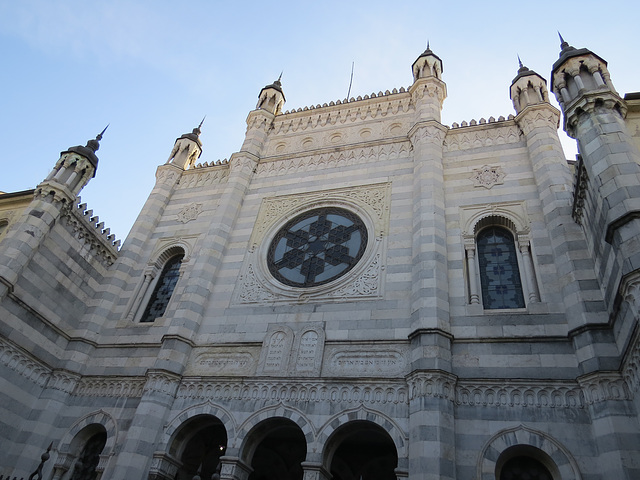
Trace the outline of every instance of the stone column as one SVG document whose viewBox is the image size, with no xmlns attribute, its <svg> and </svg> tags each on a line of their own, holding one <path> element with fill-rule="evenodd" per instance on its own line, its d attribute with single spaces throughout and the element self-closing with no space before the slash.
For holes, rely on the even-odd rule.
<svg viewBox="0 0 640 480">
<path fill-rule="evenodd" d="M 220 458 L 221 468 L 220 476 L 221 480 L 248 480 L 249 476 L 253 470 L 250 466 L 243 462 L 240 458 L 231 456 L 224 456 Z"/>
<path fill-rule="evenodd" d="M 156 370 L 150 370 L 147 374 L 147 379 L 141 399 L 121 445 L 116 462 L 105 470 L 104 477 L 113 480 L 144 479 L 148 477 L 154 454 L 154 449 L 167 421 L 167 416 L 173 404 L 180 380 L 179 376 L 168 372 Z"/>
<path fill-rule="evenodd" d="M 519 241 L 519 248 L 522 256 L 525 281 L 527 286 L 529 302 L 538 302 L 540 301 L 538 293 L 537 284 L 534 271 L 533 261 L 531 256 L 529 242 L 527 241 Z"/>
<path fill-rule="evenodd" d="M 447 128 L 435 121 L 417 123 L 408 134 L 414 149 L 414 189 L 413 224 L 411 314 L 412 335 L 445 336 L 450 335 L 449 314 L 449 303 L 445 213 L 444 182 L 442 156 L 443 143 Z M 426 350 L 414 351 L 413 368 L 429 368 L 450 369 L 450 352 L 435 347 L 442 344 L 442 339 L 426 340 L 430 347 Z"/>
<path fill-rule="evenodd" d="M 303 480 L 330 480 L 333 478 L 330 474 L 321 463 L 311 462 L 302 462 L 303 474 Z"/>
<path fill-rule="evenodd" d="M 467 268 L 469 283 L 469 304 L 479 304 L 479 288 L 476 267 L 476 262 L 475 258 L 476 252 L 476 248 L 474 238 L 469 242 L 465 242 L 465 247 L 467 262 Z"/>
<path fill-rule="evenodd" d="M 637 427 L 637 422 L 630 421 L 630 414 L 634 409 L 632 402 L 633 396 L 621 375 L 617 372 L 598 372 L 578 378 L 591 419 L 593 435 L 597 448 L 597 458 L 596 463 L 599 467 L 602 478 L 612 478 L 624 480 L 640 479 L 640 465 L 638 461 L 638 447 L 640 443 L 640 433 Z"/>
<path fill-rule="evenodd" d="M 409 394 L 409 454 L 408 477 L 412 480 L 452 480 L 456 478 L 455 445 L 455 429 L 454 406 L 456 376 L 442 372 L 414 372 L 408 376 Z"/>
</svg>

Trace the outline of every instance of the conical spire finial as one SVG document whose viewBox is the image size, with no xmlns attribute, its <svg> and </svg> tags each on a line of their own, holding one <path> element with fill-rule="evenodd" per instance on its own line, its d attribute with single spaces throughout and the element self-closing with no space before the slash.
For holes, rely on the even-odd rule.
<svg viewBox="0 0 640 480">
<path fill-rule="evenodd" d="M 99 148 L 99 141 L 102 140 L 103 136 L 110 124 L 108 124 L 103 130 L 103 131 L 98 134 L 95 139 L 89 140 L 86 145 L 86 147 L 90 149 L 95 153 Z"/>
<path fill-rule="evenodd" d="M 526 72 L 530 70 L 522 63 L 518 53 L 518 55 L 517 56 L 519 64 L 518 74 L 521 74 Z"/>
<path fill-rule="evenodd" d="M 192 133 L 198 136 L 201 134 L 201 128 L 203 124 L 205 119 L 206 119 L 206 115 L 205 115 L 198 126 L 192 130 Z"/>
<path fill-rule="evenodd" d="M 562 36 L 560 32 L 558 30 L 558 34 L 560 39 L 561 45 L 560 44 L 561 50 L 563 50 L 570 45 L 565 41 Z"/>
</svg>

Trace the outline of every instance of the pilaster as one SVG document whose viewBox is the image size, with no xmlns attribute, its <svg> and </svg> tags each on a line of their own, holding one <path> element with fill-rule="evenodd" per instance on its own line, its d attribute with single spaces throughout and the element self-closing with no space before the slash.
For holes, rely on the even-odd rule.
<svg viewBox="0 0 640 480">
<path fill-rule="evenodd" d="M 637 449 L 640 444 L 640 435 L 638 422 L 631 419 L 629 414 L 635 410 L 632 401 L 632 395 L 619 372 L 599 372 L 587 375 L 578 378 L 591 419 L 594 439 L 598 450 L 598 462 L 601 474 L 607 478 L 612 478 L 629 480 L 640 478 L 640 466 L 637 461 Z"/>
<path fill-rule="evenodd" d="M 558 282 L 565 311 L 570 330 L 579 336 L 584 334 L 584 328 L 601 326 L 608 324 L 608 317 L 604 300 L 596 274 L 596 266 L 589 253 L 588 245 L 582 229 L 572 218 L 572 178 L 557 133 L 560 112 L 547 102 L 541 102 L 534 105 L 527 105 L 516 117 L 516 121 L 524 133 L 535 180 L 538 190 L 546 225 L 548 229 L 557 276 L 550 281 Z M 598 358 L 611 356 L 611 347 L 596 341 L 589 353 L 583 352 L 581 365 L 584 373 L 603 365 Z M 577 350 L 582 342 L 578 338 L 576 345 Z M 553 295 L 554 291 L 546 294 Z"/>
<path fill-rule="evenodd" d="M 142 479 L 147 478 L 151 465 L 157 440 L 162 433 L 168 414 L 175 399 L 180 380 L 180 376 L 162 370 L 148 370 L 143 394 L 119 451 L 117 461 L 112 471 L 105 471 L 105 478 L 116 480 Z"/>
<path fill-rule="evenodd" d="M 449 302 L 447 264 L 444 183 L 443 165 L 442 161 L 444 140 L 447 128 L 434 120 L 418 123 L 408 132 L 413 148 L 414 163 L 413 186 L 414 201 L 413 206 L 413 244 L 412 251 L 413 260 L 411 301 L 412 331 L 427 329 L 449 332 Z"/>
<path fill-rule="evenodd" d="M 454 408 L 456 377 L 449 373 L 438 371 L 415 371 L 407 377 L 409 388 L 409 453 L 408 478 L 415 480 L 452 480 L 456 478 L 455 455 L 455 423 Z"/>
</svg>

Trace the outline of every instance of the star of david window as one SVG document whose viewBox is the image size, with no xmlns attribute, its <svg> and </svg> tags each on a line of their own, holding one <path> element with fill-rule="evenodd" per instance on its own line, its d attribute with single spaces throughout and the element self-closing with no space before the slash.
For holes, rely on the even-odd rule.
<svg viewBox="0 0 640 480">
<path fill-rule="evenodd" d="M 352 269 L 364 254 L 368 237 L 366 227 L 359 217 L 345 209 L 334 207 L 327 207 L 307 211 L 287 223 L 276 235 L 269 248 L 267 261 L 270 273 L 279 281 L 287 285 L 297 287 L 311 287 L 325 284 L 340 277 Z"/>
</svg>

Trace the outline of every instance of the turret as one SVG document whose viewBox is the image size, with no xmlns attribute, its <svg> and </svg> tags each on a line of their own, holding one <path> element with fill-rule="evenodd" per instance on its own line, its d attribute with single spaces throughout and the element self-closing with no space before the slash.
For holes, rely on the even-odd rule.
<svg viewBox="0 0 640 480">
<path fill-rule="evenodd" d="M 99 143 L 108 125 L 96 138 L 87 142 L 86 146 L 77 146 L 71 147 L 66 151 L 61 152 L 61 156 L 52 170 L 45 180 L 38 185 L 35 194 L 43 196 L 52 195 L 55 201 L 71 202 L 95 175 L 98 163 L 98 158 L 95 153 L 99 148 Z"/>
<path fill-rule="evenodd" d="M 166 163 L 175 165 L 185 170 L 193 166 L 202 153 L 202 144 L 199 138 L 201 131 L 201 127 L 204 121 L 204 117 L 198 127 L 194 128 L 191 133 L 184 134 L 176 140 L 170 155 Z"/>
<path fill-rule="evenodd" d="M 275 115 L 280 114 L 286 100 L 282 89 L 281 80 L 282 73 L 278 79 L 271 84 L 266 86 L 260 91 L 259 98 L 256 108 L 265 110 Z"/>
<path fill-rule="evenodd" d="M 571 137 L 576 138 L 575 126 L 581 113 L 592 111 L 595 107 L 602 105 L 608 108 L 617 110 L 620 115 L 624 116 L 625 105 L 612 84 L 607 67 L 606 61 L 586 48 L 577 49 L 569 45 L 560 35 L 561 45 L 561 50 L 559 58 L 553 65 L 551 74 L 552 82 L 552 89 L 565 115 L 563 128 Z"/>
<path fill-rule="evenodd" d="M 518 58 L 520 67 L 516 76 L 513 80 L 510 89 L 510 97 L 513 103 L 514 108 L 517 115 L 521 112 L 528 106 L 541 104 L 549 102 L 548 92 L 545 79 L 535 72 L 523 65 L 519 57 Z"/>
<path fill-rule="evenodd" d="M 441 80 L 443 69 L 442 60 L 432 52 L 428 42 L 427 48 L 416 60 L 413 64 L 412 67 L 414 82 L 420 78 L 433 77 Z"/>
<path fill-rule="evenodd" d="M 442 104 L 447 95 L 446 90 L 446 85 L 441 78 L 443 70 L 442 60 L 430 49 L 429 44 L 427 44 L 427 49 L 417 58 L 412 67 L 414 82 L 409 90 L 416 106 L 416 110 L 417 116 L 416 121 L 434 120 L 440 123 L 441 117 Z"/>
</svg>

